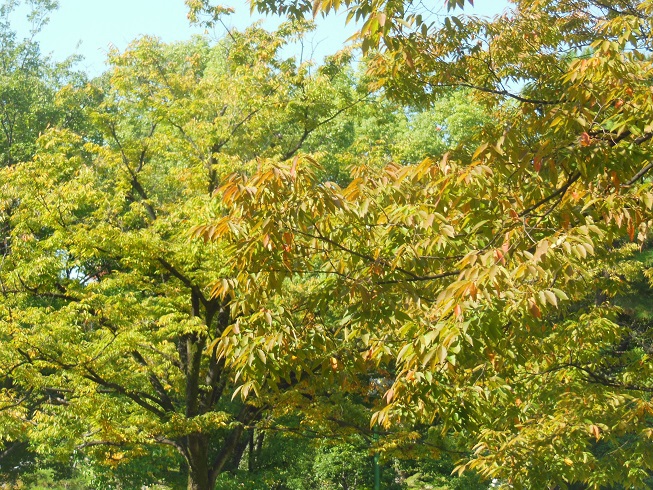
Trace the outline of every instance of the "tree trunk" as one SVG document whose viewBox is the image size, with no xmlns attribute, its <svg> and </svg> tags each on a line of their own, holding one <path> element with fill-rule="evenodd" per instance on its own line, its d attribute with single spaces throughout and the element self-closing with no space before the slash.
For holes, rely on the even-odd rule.
<svg viewBox="0 0 653 490">
<path fill-rule="evenodd" d="M 255 469 L 255 447 L 254 430 L 253 428 L 249 430 L 249 440 L 248 463 L 248 471 L 252 473 Z"/>
<path fill-rule="evenodd" d="M 213 490 L 209 475 L 208 448 L 208 438 L 200 434 L 192 434 L 187 437 L 188 459 L 188 467 L 189 469 L 187 490 Z"/>
<path fill-rule="evenodd" d="M 250 441 L 250 435 L 253 431 L 253 429 L 249 429 L 245 434 L 242 434 L 234 449 L 231 463 L 227 468 L 232 471 L 236 471 L 239 469 L 242 459 Z"/>
</svg>

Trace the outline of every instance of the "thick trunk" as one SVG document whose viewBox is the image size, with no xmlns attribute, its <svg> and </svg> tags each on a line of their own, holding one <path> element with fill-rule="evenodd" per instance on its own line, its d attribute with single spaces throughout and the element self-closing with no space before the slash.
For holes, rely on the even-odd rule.
<svg viewBox="0 0 653 490">
<path fill-rule="evenodd" d="M 249 430 L 249 440 L 248 467 L 248 471 L 252 473 L 255 469 L 255 447 L 254 430 L 253 428 Z"/>
<path fill-rule="evenodd" d="M 242 434 L 234 449 L 231 463 L 228 468 L 229 470 L 234 471 L 238 470 L 246 450 L 250 442 L 251 434 L 253 433 L 253 429 L 249 429 L 246 433 Z"/>
<path fill-rule="evenodd" d="M 208 472 L 194 472 L 192 469 L 189 473 L 187 490 L 213 490 L 209 480 Z"/>
<path fill-rule="evenodd" d="M 254 461 L 257 466 L 259 462 L 260 462 L 264 438 L 265 436 L 265 432 L 261 431 L 260 431 L 257 437 L 256 441 L 256 445 L 254 453 L 252 460 Z"/>
<path fill-rule="evenodd" d="M 188 490 L 213 490 L 213 486 L 210 480 L 209 470 L 208 453 L 208 438 L 200 434 L 192 434 L 187 437 L 188 461 L 189 470 L 188 477 Z"/>
</svg>

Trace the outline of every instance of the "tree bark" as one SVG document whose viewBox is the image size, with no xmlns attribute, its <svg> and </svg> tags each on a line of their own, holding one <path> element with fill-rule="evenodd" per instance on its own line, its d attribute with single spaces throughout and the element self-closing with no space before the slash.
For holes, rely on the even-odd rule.
<svg viewBox="0 0 653 490">
<path fill-rule="evenodd" d="M 249 438 L 248 467 L 248 471 L 252 473 L 255 469 L 255 445 L 254 430 L 252 427 L 249 431 Z"/>
<path fill-rule="evenodd" d="M 239 468 L 243 457 L 252 437 L 253 429 L 249 429 L 242 434 L 233 451 L 232 461 L 228 468 L 229 470 L 233 471 L 237 471 Z"/>
<path fill-rule="evenodd" d="M 208 453 L 208 449 L 209 445 L 207 436 L 199 434 L 192 434 L 187 436 L 188 474 L 188 490 L 213 490 L 213 486 L 210 480 L 209 472 Z"/>
</svg>

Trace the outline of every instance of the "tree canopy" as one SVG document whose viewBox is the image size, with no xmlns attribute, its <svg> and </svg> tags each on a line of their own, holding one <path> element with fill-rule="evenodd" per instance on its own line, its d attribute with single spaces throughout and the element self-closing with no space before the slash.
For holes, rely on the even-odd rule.
<svg viewBox="0 0 653 490">
<path fill-rule="evenodd" d="M 0 89 L 0 211 L 3 234 L 0 279 L 0 467 L 9 474 L 38 461 L 36 477 L 45 481 L 62 468 L 89 468 L 95 488 L 132 488 L 158 483 L 198 490 L 217 488 L 369 488 L 374 461 L 385 463 L 387 488 L 418 488 L 426 479 L 460 489 L 492 484 L 509 488 L 650 488 L 653 471 L 652 256 L 650 227 L 653 215 L 651 49 L 653 1 L 514 0 L 502 16 L 478 18 L 462 0 L 443 2 L 440 14 L 414 2 L 355 0 L 253 0 L 251 8 L 290 17 L 272 33 L 256 25 L 215 42 L 204 37 L 169 45 L 146 36 L 111 54 L 111 69 L 93 81 L 42 56 L 33 41 L 18 42 L 7 21 L 12 1 L 2 8 Z M 286 55 L 286 47 L 310 31 L 312 17 L 340 10 L 358 24 L 362 59 L 351 46 L 317 64 Z M 191 19 L 215 25 L 230 10 L 202 0 L 188 0 Z M 37 1 L 33 19 L 38 25 L 54 5 Z M 445 468 L 463 478 L 442 477 Z"/>
<path fill-rule="evenodd" d="M 453 14 L 440 23 L 430 23 L 409 4 L 401 2 L 254 2 L 254 8 L 297 16 L 342 8 L 362 22 L 360 37 L 371 58 L 368 73 L 373 85 L 399 101 L 431 105 L 445 89 L 466 88 L 491 112 L 494 123 L 484 126 L 481 145 L 470 155 L 449 154 L 408 164 L 390 163 L 381 172 L 364 164 L 354 170 L 354 180 L 344 188 L 319 181 L 312 158 L 297 158 L 283 166 L 272 163 L 254 175 L 234 175 L 222 188 L 222 199 L 232 212 L 195 232 L 210 241 L 231 241 L 240 259 L 233 282 L 245 286 L 244 304 L 299 277 L 313 278 L 312 289 L 300 304 L 313 314 L 297 318 L 287 306 L 264 319 L 273 329 L 249 324 L 252 350 L 291 324 L 315 344 L 314 330 L 327 331 L 319 345 L 325 356 L 351 361 L 356 372 L 370 365 L 393 381 L 371 422 L 385 425 L 420 422 L 467 435 L 472 455 L 459 465 L 522 488 L 579 482 L 595 487 L 612 484 L 645 485 L 651 469 L 650 333 L 618 299 L 633 285 L 645 282 L 651 264 L 634 254 L 648 245 L 652 200 L 650 176 L 651 165 L 650 2 L 515 1 L 511 10 L 494 20 Z M 235 360 L 254 385 L 262 381 L 260 370 L 244 362 Z M 230 332 L 221 340 L 225 355 L 230 356 L 230 337 L 241 334 Z M 289 359 L 300 358 L 306 348 L 287 349 Z M 337 320 L 329 330 L 323 317 L 336 311 Z"/>
<path fill-rule="evenodd" d="M 219 473 L 242 458 L 243 430 L 259 420 L 268 403 L 230 401 L 235 378 L 212 344 L 230 323 L 230 302 L 210 295 L 213 274 L 227 266 L 229 257 L 223 246 L 208 247 L 188 242 L 190 227 L 202 217 L 222 212 L 210 196 L 226 173 L 238 168 L 251 167 L 256 158 L 288 158 L 302 148 L 314 131 L 361 98 L 346 80 L 346 57 L 314 71 L 278 54 L 287 38 L 301 34 L 301 30 L 286 24 L 273 34 L 254 27 L 212 47 L 204 39 L 169 47 L 147 37 L 135 42 L 125 53 L 113 53 L 113 72 L 77 90 L 90 102 L 84 114 L 87 125 L 80 129 L 57 126 L 41 135 L 34 158 L 3 170 L 2 201 L 5 205 L 8 233 L 2 271 L 3 371 L 10 387 L 8 404 L 18 405 L 10 419 L 18 429 L 5 435 L 9 440 L 27 435 L 36 451 L 64 458 L 75 450 L 95 453 L 109 462 L 137 457 L 157 443 L 177 451 L 189 469 L 189 488 L 212 488 Z M 30 423 L 23 425 L 21 410 L 29 404 L 19 398 L 26 397 L 33 406 Z"/>
</svg>

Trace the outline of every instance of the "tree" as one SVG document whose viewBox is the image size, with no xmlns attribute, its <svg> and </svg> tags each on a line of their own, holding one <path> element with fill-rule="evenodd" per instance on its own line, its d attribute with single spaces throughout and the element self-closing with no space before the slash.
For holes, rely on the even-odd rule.
<svg viewBox="0 0 653 490">
<path fill-rule="evenodd" d="M 409 165 L 389 164 L 381 172 L 365 164 L 354 172 L 354 180 L 345 188 L 321 182 L 314 158 L 300 157 L 286 164 L 271 162 L 252 175 L 233 175 L 220 192 L 229 214 L 195 230 L 209 242 L 233 244 L 237 259 L 215 292 L 223 298 L 229 285 L 238 286 L 231 305 L 249 315 L 215 341 L 220 355 L 239 372 L 244 387 L 269 385 L 271 379 L 296 376 L 298 371 L 320 372 L 381 373 L 393 380 L 371 422 L 385 426 L 420 422 L 434 425 L 442 435 L 452 431 L 465 436 L 472 453 L 458 468 L 472 468 L 517 488 L 564 487 L 580 482 L 595 488 L 616 483 L 642 487 L 653 471 L 650 330 L 627 320 L 616 296 L 627 284 L 640 283 L 648 265 L 632 259 L 635 249 L 648 246 L 652 196 L 650 176 L 653 104 L 650 95 L 650 1 L 518 0 L 508 14 L 491 20 L 453 15 L 436 25 L 404 2 L 276 2 L 254 2 L 255 7 L 295 16 L 347 7 L 350 18 L 360 19 L 363 50 L 374 50 L 368 75 L 393 98 L 417 104 L 431 104 L 442 90 L 467 87 L 492 113 L 495 123 L 484 128 L 482 145 L 470 156 L 450 154 Z M 255 305 L 286 285 L 301 285 L 273 311 L 257 315 Z M 246 361 L 259 350 L 274 354 L 278 373 Z"/>
<path fill-rule="evenodd" d="M 48 0 L 34 0 L 24 2 L 29 9 L 27 16 L 30 23 L 29 36 L 21 40 L 11 24 L 11 19 L 21 2 L 5 1 L 0 7 L 0 148 L 3 167 L 31 158 L 35 150 L 37 137 L 50 125 L 59 124 L 69 127 L 80 122 L 80 110 L 74 103 L 66 104 L 67 93 L 62 91 L 57 98 L 57 92 L 67 86 L 78 86 L 85 82 L 85 77 L 72 69 L 75 59 L 71 58 L 62 63 L 54 63 L 41 53 L 35 38 L 46 23 L 50 12 L 56 8 L 56 4 Z M 77 105 L 83 101 L 76 101 Z"/>
<path fill-rule="evenodd" d="M 40 137 L 35 157 L 3 170 L 2 202 L 15 204 L 3 210 L 10 236 L 0 275 L 2 286 L 2 372 L 13 380 L 5 391 L 25 419 L 20 392 L 39 403 L 24 427 L 32 447 L 44 457 L 66 460 L 75 452 L 111 465 L 137 459 L 154 446 L 166 448 L 156 464 L 176 461 L 186 469 L 189 489 L 209 489 L 222 471 L 238 466 L 249 441 L 248 429 L 257 424 L 272 402 L 264 397 L 244 402 L 230 399 L 236 379 L 212 343 L 232 322 L 230 300 L 210 295 L 214 271 L 225 268 L 231 259 L 225 246 L 206 247 L 188 243 L 188 230 L 203 215 L 220 215 L 224 210 L 210 197 L 225 173 L 237 168 L 254 168 L 257 158 L 290 158 L 308 142 L 314 131 L 348 110 L 361 98 L 339 77 L 345 77 L 346 57 L 332 60 L 318 70 L 279 55 L 286 41 L 302 34 L 305 24 L 284 24 L 273 34 L 256 27 L 234 33 L 214 47 L 201 37 L 190 43 L 167 46 L 152 38 L 139 39 L 124 53 L 112 53 L 113 72 L 82 88 L 82 95 L 98 103 L 84 109 L 85 128 L 52 127 Z"/>
<path fill-rule="evenodd" d="M 53 2 L 36 0 L 27 2 L 5 1 L 0 6 L 0 166 L 7 168 L 33 157 L 39 135 L 52 124 L 68 128 L 81 127 L 81 107 L 88 103 L 86 99 L 75 96 L 76 90 L 85 83 L 85 77 L 73 69 L 74 58 L 61 63 L 54 63 L 41 53 L 35 39 L 55 6 Z M 28 450 L 24 434 L 25 425 L 23 419 L 33 412 L 34 402 L 30 398 L 31 390 L 16 391 L 11 371 L 0 373 L 0 465 L 9 472 L 2 472 L 2 479 L 11 479 L 10 473 L 15 474 L 25 470 L 34 457 Z M 10 252 L 11 216 L 17 205 L 16 201 L 9 199 L 2 202 L 3 213 L 0 219 L 0 249 L 4 258 Z M 27 37 L 22 39 L 12 26 L 12 19 L 19 7 L 26 7 L 30 27 Z M 2 355 L 9 355 L 3 348 Z"/>
</svg>

